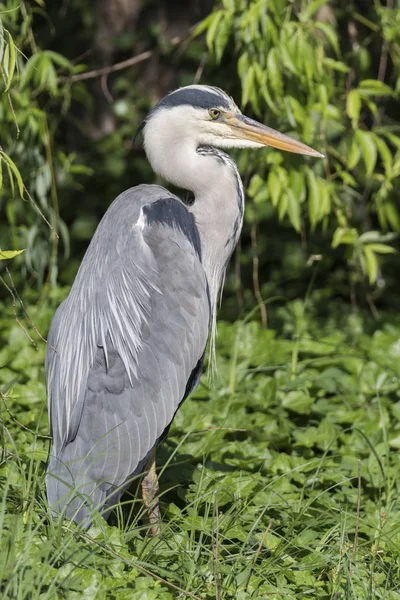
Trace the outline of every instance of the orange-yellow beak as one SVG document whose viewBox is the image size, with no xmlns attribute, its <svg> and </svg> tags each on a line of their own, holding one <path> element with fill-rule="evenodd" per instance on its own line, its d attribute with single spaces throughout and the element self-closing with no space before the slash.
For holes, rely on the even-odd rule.
<svg viewBox="0 0 400 600">
<path fill-rule="evenodd" d="M 290 152 L 316 157 L 324 158 L 324 155 L 299 141 L 281 133 L 243 115 L 239 114 L 230 114 L 224 113 L 224 122 L 229 125 L 237 138 L 248 140 L 267 146 Z"/>
</svg>

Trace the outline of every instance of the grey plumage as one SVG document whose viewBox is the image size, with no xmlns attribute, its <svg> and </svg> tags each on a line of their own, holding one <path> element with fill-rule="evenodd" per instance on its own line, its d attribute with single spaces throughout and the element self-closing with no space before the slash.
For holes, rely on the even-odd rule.
<svg viewBox="0 0 400 600">
<path fill-rule="evenodd" d="M 223 285 L 227 264 L 240 236 L 244 211 L 244 191 L 235 163 L 221 148 L 257 148 L 268 145 L 313 156 L 322 156 L 303 144 L 244 117 L 231 98 L 217 87 L 189 86 L 169 94 L 152 110 L 139 129 L 143 129 L 146 153 L 154 170 L 175 185 L 194 192 L 195 202 L 189 208 L 163 187 L 142 185 L 124 192 L 113 202 L 100 223 L 85 256 L 68 297 L 57 310 L 50 329 L 45 368 L 49 401 L 49 413 L 53 442 L 46 480 L 49 504 L 55 513 L 62 511 L 77 522 L 89 524 L 91 511 L 95 508 L 107 515 L 134 477 L 142 472 L 157 443 L 170 425 L 180 404 L 198 383 L 208 336 L 211 331 L 211 359 L 215 350 L 217 296 Z"/>
<path fill-rule="evenodd" d="M 57 351 L 48 348 L 46 360 L 50 413 L 54 443 L 47 481 L 49 503 L 56 508 L 62 508 L 68 498 L 67 515 L 78 521 L 83 521 L 89 512 L 78 496 L 71 502 L 77 491 L 90 497 L 94 506 L 117 501 L 129 479 L 133 477 L 171 421 L 185 393 L 187 382 L 204 353 L 208 334 L 210 310 L 207 282 L 199 257 L 199 242 L 193 219 L 179 199 L 158 186 L 139 186 L 125 192 L 115 200 L 98 227 L 69 296 L 58 309 L 49 334 L 49 342 Z M 173 218 L 163 219 L 163 206 L 174 207 Z"/>
</svg>

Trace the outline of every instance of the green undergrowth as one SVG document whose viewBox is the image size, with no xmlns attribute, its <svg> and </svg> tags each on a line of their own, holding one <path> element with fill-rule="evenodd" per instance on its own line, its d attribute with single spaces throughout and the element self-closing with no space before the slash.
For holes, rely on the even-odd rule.
<svg viewBox="0 0 400 600">
<path fill-rule="evenodd" d="M 2 432 L 0 478 L 0 596 L 5 599 L 133 599 L 148 600 L 192 597 L 211 599 L 400 599 L 400 510 L 399 491 L 400 455 L 400 318 L 387 314 L 374 324 L 368 316 L 333 301 L 323 307 L 327 317 L 319 320 L 315 307 L 323 301 L 315 294 L 306 302 L 297 300 L 273 309 L 275 329 L 264 329 L 252 318 L 233 324 L 219 322 L 217 376 L 211 385 L 204 376 L 198 390 L 179 410 L 169 435 L 157 453 L 161 484 L 162 534 L 152 538 L 144 534 L 139 513 L 119 527 L 105 524 L 100 518 L 88 532 L 82 532 L 69 522 L 53 522 L 45 500 L 44 475 L 49 446 L 47 420 L 43 370 L 44 346 L 25 319 L 23 324 L 38 342 L 36 350 L 13 318 L 12 309 L 2 307 L 0 343 L 0 376 Z M 46 332 L 51 317 L 64 292 L 58 290 L 27 309 L 39 331 Z"/>
</svg>

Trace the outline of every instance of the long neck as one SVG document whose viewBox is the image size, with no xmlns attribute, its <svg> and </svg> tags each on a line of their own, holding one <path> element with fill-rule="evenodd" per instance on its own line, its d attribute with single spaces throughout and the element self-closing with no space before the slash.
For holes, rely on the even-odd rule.
<svg viewBox="0 0 400 600">
<path fill-rule="evenodd" d="M 218 294 L 223 285 L 226 267 L 239 239 L 243 222 L 244 200 L 243 186 L 235 164 L 229 156 L 223 152 L 210 147 L 201 147 L 196 150 L 198 157 L 198 168 L 202 173 L 202 184 L 197 190 L 193 190 L 195 195 L 195 201 L 189 209 L 194 216 L 199 231 L 202 250 L 202 260 L 209 284 L 213 313 L 216 309 Z"/>
<path fill-rule="evenodd" d="M 244 196 L 242 184 L 234 161 L 225 153 L 207 145 L 199 146 L 195 143 L 196 135 L 189 130 L 186 135 L 182 136 L 181 120 L 175 121 L 174 112 L 170 110 L 168 121 L 161 112 L 151 118 L 145 127 L 144 134 L 146 152 L 154 171 L 178 187 L 192 191 L 195 197 L 194 203 L 189 209 L 194 216 L 200 235 L 202 250 L 202 261 L 208 280 L 213 311 L 215 315 L 218 293 L 223 283 L 226 266 L 239 238 L 242 226 L 244 205 Z"/>
</svg>

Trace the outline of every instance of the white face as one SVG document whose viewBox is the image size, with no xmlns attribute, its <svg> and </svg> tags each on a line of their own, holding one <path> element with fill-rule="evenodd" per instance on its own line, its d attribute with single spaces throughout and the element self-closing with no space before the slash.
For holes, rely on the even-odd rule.
<svg viewBox="0 0 400 600">
<path fill-rule="evenodd" d="M 229 111 L 221 107 L 216 107 L 208 110 L 202 109 L 198 109 L 199 132 L 200 145 L 206 145 L 213 146 L 224 149 L 235 148 L 261 148 L 263 144 L 245 137 L 242 130 L 234 127 L 229 121 L 230 118 L 233 121 L 232 117 L 243 114 L 237 109 L 235 112 Z"/>
<path fill-rule="evenodd" d="M 242 114 L 236 106 L 234 111 L 228 111 L 221 107 L 214 107 L 210 109 L 206 109 L 185 105 L 181 105 L 171 108 L 161 109 L 153 114 L 146 125 L 144 130 L 146 151 L 150 151 L 154 143 L 159 143 L 163 139 L 168 140 L 168 144 L 189 144 L 194 147 L 203 146 L 211 146 L 224 149 L 235 148 L 259 148 L 264 145 L 254 140 L 246 139 L 243 131 L 230 124 L 228 116 L 233 117 Z"/>
</svg>

